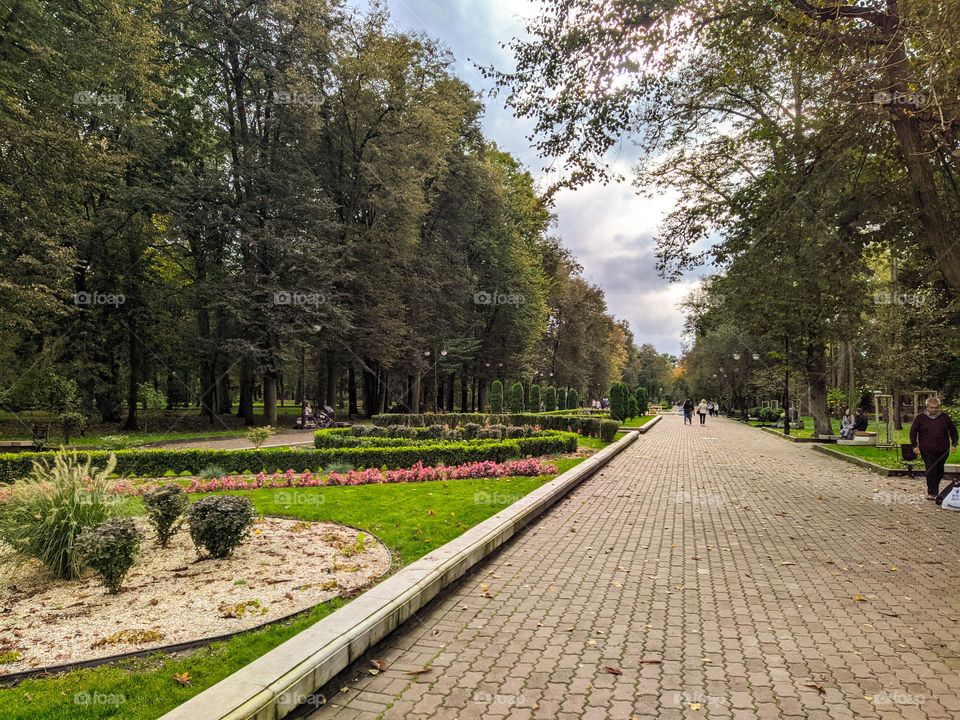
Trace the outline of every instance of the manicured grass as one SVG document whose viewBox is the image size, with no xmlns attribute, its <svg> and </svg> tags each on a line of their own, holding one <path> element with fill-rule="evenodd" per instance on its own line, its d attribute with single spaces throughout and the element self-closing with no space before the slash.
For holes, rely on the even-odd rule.
<svg viewBox="0 0 960 720">
<path fill-rule="evenodd" d="M 830 445 L 830 449 L 866 460 L 888 468 L 899 469 L 905 468 L 896 449 L 884 449 L 868 446 L 834 445 Z M 947 461 L 948 464 L 960 464 L 960 452 L 951 454 Z M 914 468 L 923 469 L 922 461 L 918 464 L 914 464 Z"/>
<path fill-rule="evenodd" d="M 622 427 L 640 427 L 650 420 L 655 416 L 653 415 L 645 415 L 637 417 L 628 419 L 620 423 Z"/>
<path fill-rule="evenodd" d="M 585 436 L 580 436 L 578 439 L 578 447 L 594 449 L 601 449 L 611 444 L 600 438 Z M 614 442 L 622 438 L 626 433 L 616 433 L 614 436 Z"/>
<path fill-rule="evenodd" d="M 345 603 L 340 599 L 320 605 L 291 621 L 247 633 L 178 658 L 159 653 L 147 658 L 63 674 L 52 678 L 26 680 L 15 687 L 0 689 L 0 716 L 6 720 L 85 720 L 89 718 L 122 718 L 126 720 L 153 720 L 305 629 Z M 549 481 L 550 476 L 336 487 L 271 489 L 233 493 L 250 496 L 259 513 L 336 522 L 362 529 L 381 539 L 394 554 L 395 567 L 407 565 Z M 579 463 L 581 459 L 551 460 L 561 473 Z M 123 509 L 132 515 L 143 511 L 139 498 L 131 498 Z M 191 687 L 182 687 L 173 678 L 174 674 L 190 673 Z M 110 704 L 111 697 L 124 702 Z"/>
</svg>

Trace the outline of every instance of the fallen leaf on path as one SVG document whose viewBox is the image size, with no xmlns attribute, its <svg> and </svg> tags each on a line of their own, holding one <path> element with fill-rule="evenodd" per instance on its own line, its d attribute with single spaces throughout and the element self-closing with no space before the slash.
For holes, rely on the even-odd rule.
<svg viewBox="0 0 960 720">
<path fill-rule="evenodd" d="M 623 674 L 622 670 L 616 667 L 610 666 L 605 666 L 604 670 L 608 673 L 619 676 Z"/>
<path fill-rule="evenodd" d="M 642 659 L 640 664 L 661 664 L 662 662 L 661 660 L 657 659 Z"/>
<path fill-rule="evenodd" d="M 822 695 L 825 694 L 825 690 L 823 686 L 819 684 L 815 683 L 806 683 L 805 686 L 814 689 L 818 691 L 818 693 Z"/>
<path fill-rule="evenodd" d="M 406 671 L 406 674 L 411 675 L 419 675 L 428 673 L 432 672 L 432 668 L 425 666 L 412 670 Z"/>
<path fill-rule="evenodd" d="M 379 671 L 384 671 L 388 667 L 388 663 L 380 659 L 370 659 L 369 664 L 370 662 L 371 667 Z"/>
<path fill-rule="evenodd" d="M 859 594 L 858 594 L 853 597 L 853 599 L 857 602 L 866 602 L 867 600 L 863 595 Z"/>
</svg>

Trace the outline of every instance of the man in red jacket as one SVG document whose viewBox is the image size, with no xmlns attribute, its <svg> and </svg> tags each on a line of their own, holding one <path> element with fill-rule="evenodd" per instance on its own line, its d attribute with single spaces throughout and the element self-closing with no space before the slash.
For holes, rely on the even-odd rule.
<svg viewBox="0 0 960 720">
<path fill-rule="evenodd" d="M 925 412 L 915 417 L 910 429 L 910 440 L 916 454 L 920 454 L 925 464 L 928 495 L 929 499 L 936 500 L 944 473 L 944 465 L 951 452 L 957 452 L 958 440 L 958 430 L 950 416 L 940 411 L 940 402 L 936 397 L 927 398 Z"/>
</svg>

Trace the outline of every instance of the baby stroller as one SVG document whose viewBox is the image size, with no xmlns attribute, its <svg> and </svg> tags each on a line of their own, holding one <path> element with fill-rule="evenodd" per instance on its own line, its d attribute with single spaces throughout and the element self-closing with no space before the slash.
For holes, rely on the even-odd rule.
<svg viewBox="0 0 960 720">
<path fill-rule="evenodd" d="M 325 405 L 322 411 L 317 412 L 313 420 L 318 428 L 330 428 L 335 426 L 335 419 L 334 421 L 335 411 L 329 405 Z"/>
</svg>

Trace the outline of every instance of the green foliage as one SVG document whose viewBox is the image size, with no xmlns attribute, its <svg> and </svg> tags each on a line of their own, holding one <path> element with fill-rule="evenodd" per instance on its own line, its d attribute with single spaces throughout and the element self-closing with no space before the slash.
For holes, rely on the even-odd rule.
<svg viewBox="0 0 960 720">
<path fill-rule="evenodd" d="M 568 413 L 536 414 L 531 413 L 513 414 L 452 413 L 440 414 L 389 414 L 374 416 L 373 420 L 375 425 L 388 427 L 395 426 L 423 427 L 441 424 L 451 427 L 474 425 L 478 428 L 491 425 L 538 426 L 543 429 L 577 433 L 585 436 L 598 437 L 607 432 L 611 438 L 619 426 L 618 422 L 607 419 L 603 413 L 572 414 Z M 317 431 L 322 433 L 331 431 Z"/>
<path fill-rule="evenodd" d="M 649 404 L 648 392 L 646 387 L 641 386 L 636 389 L 634 395 L 636 403 L 636 410 L 638 415 L 642 416 L 648 414 Z"/>
<path fill-rule="evenodd" d="M 217 495 L 200 499 L 191 506 L 188 513 L 188 519 L 191 537 L 199 553 L 203 550 L 212 557 L 220 559 L 228 557 L 239 544 L 248 536 L 253 520 L 253 507 L 249 498 L 229 495 Z"/>
<path fill-rule="evenodd" d="M 510 411 L 513 413 L 523 413 L 525 409 L 524 390 L 522 383 L 516 382 L 511 386 L 510 393 Z"/>
<path fill-rule="evenodd" d="M 498 414 L 503 412 L 504 400 L 504 392 L 503 383 L 499 380 L 494 380 L 491 385 L 489 405 L 491 413 Z"/>
<path fill-rule="evenodd" d="M 197 476 L 203 479 L 208 480 L 219 478 L 227 474 L 227 471 L 222 466 L 214 465 L 206 465 L 197 474 Z"/>
<path fill-rule="evenodd" d="M 567 409 L 571 410 L 575 410 L 579 408 L 579 392 L 575 389 L 571 389 L 567 395 L 566 404 Z"/>
<path fill-rule="evenodd" d="M 247 439 L 259 450 L 265 441 L 275 433 L 275 429 L 269 425 L 250 428 L 246 434 Z"/>
<path fill-rule="evenodd" d="M 532 384 L 530 387 L 529 400 L 530 406 L 528 409 L 530 412 L 537 413 L 541 412 L 541 387 L 537 384 Z"/>
<path fill-rule="evenodd" d="M 627 396 L 628 400 L 628 407 L 627 414 L 628 420 L 638 416 L 638 407 L 636 399 L 632 393 Z"/>
<path fill-rule="evenodd" d="M 620 421 L 626 420 L 629 412 L 628 393 L 626 386 L 621 383 L 614 383 L 610 389 L 609 396 L 611 417 Z"/>
<path fill-rule="evenodd" d="M 179 529 L 180 521 L 189 504 L 189 500 L 182 487 L 174 483 L 170 483 L 162 486 L 144 495 L 143 502 L 150 522 L 157 534 L 158 544 L 162 547 L 166 547 L 171 536 Z"/>
<path fill-rule="evenodd" d="M 116 496 L 109 492 L 109 477 L 116 463 L 110 453 L 100 453 L 99 459 L 105 463 L 99 467 L 93 466 L 91 458 L 81 463 L 76 454 L 56 453 L 27 453 L 31 474 L 13 486 L 12 495 L 0 504 L 0 538 L 9 548 L 8 559 L 31 559 L 41 561 L 56 577 L 67 579 L 79 577 L 83 563 L 76 550 L 76 539 L 83 530 L 100 524 L 114 514 Z"/>
<path fill-rule="evenodd" d="M 562 410 L 567 408 L 567 390 L 563 387 L 559 387 L 557 390 L 557 409 Z"/>
<path fill-rule="evenodd" d="M 82 433 L 86 426 L 86 418 L 83 414 L 76 412 L 68 412 L 60 415 L 61 430 L 64 440 L 64 444 L 69 444 L 71 438 Z"/>
<path fill-rule="evenodd" d="M 137 388 L 137 399 L 145 411 L 144 416 L 144 432 L 147 432 L 147 418 L 150 411 L 156 411 L 163 410 L 167 405 L 167 397 L 163 392 L 149 383 L 141 383 Z"/>
<path fill-rule="evenodd" d="M 95 571 L 103 584 L 112 595 L 119 592 L 124 578 L 132 566 L 140 546 L 142 536 L 132 518 L 111 518 L 91 528 L 84 529 L 78 537 L 76 549 L 83 562 Z"/>
<path fill-rule="evenodd" d="M 548 386 L 545 391 L 544 396 L 543 408 L 545 412 L 552 412 L 557 410 L 557 389 L 553 386 Z"/>
<path fill-rule="evenodd" d="M 117 450 L 130 448 L 138 443 L 137 438 L 126 435 L 106 435 L 101 437 L 101 445 L 104 449 L 111 450 Z"/>
</svg>

